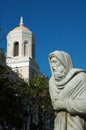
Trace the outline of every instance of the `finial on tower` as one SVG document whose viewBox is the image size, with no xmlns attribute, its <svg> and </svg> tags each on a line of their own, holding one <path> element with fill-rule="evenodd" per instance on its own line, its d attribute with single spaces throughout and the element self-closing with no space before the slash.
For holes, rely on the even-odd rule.
<svg viewBox="0 0 86 130">
<path fill-rule="evenodd" d="M 20 25 L 24 25 L 23 21 L 23 17 L 21 15 L 20 21 Z"/>
</svg>

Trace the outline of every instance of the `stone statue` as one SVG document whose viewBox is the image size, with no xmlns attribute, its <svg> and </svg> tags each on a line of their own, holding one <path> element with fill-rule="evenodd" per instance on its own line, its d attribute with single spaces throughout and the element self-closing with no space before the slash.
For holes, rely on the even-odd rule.
<svg viewBox="0 0 86 130">
<path fill-rule="evenodd" d="M 49 61 L 52 74 L 52 75 L 49 81 L 49 91 L 53 108 L 55 110 L 55 114 L 56 116 L 54 122 L 54 130 L 86 130 L 85 124 L 86 112 L 86 71 L 81 69 L 75 68 L 73 66 L 72 60 L 70 56 L 67 52 L 61 51 L 57 51 L 57 50 L 49 54 Z"/>
</svg>

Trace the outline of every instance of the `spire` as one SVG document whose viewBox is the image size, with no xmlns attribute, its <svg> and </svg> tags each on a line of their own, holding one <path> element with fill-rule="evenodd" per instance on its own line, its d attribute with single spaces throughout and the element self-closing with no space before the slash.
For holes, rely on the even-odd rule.
<svg viewBox="0 0 86 130">
<path fill-rule="evenodd" d="M 21 16 L 20 20 L 20 24 L 18 25 L 24 25 L 23 21 L 23 17 Z"/>
</svg>

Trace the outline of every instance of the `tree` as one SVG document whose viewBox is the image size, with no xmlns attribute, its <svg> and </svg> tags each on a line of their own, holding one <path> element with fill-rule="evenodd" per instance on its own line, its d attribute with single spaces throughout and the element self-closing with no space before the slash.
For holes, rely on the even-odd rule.
<svg viewBox="0 0 86 130">
<path fill-rule="evenodd" d="M 36 128 L 38 128 L 42 130 L 45 129 L 45 130 L 49 130 L 53 128 L 53 124 L 54 114 L 51 104 L 49 93 L 48 77 L 44 76 L 41 76 L 37 75 L 39 76 L 34 76 L 34 78 L 30 80 L 29 85 L 29 91 L 30 101 L 32 109 L 31 108 L 32 117 L 31 115 L 32 119 L 31 118 L 32 122 L 31 130 L 34 130 L 34 126 L 36 130 Z"/>
<path fill-rule="evenodd" d="M 6 64 L 6 57 L 4 51 L 4 49 L 0 48 L 0 64 Z"/>
<path fill-rule="evenodd" d="M 6 125 L 10 127 L 22 128 L 23 126 L 23 120 L 24 108 L 23 101 L 24 103 L 24 98 L 26 94 L 26 90 L 28 86 L 27 83 L 24 82 L 24 80 L 19 78 L 17 74 L 12 71 L 8 66 L 0 64 L 0 124 L 4 127 Z"/>
</svg>

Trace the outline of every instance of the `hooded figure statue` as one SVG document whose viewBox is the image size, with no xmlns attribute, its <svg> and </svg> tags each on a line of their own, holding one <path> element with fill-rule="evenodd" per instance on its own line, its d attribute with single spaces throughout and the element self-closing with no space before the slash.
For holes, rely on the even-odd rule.
<svg viewBox="0 0 86 130">
<path fill-rule="evenodd" d="M 85 126 L 86 110 L 86 71 L 81 69 L 77 69 L 73 67 L 73 64 L 71 58 L 69 54 L 63 51 L 55 51 L 49 54 L 49 61 L 52 74 L 52 75 L 49 81 L 49 91 L 53 108 L 55 110 L 55 114 L 56 116 L 54 122 L 54 130 L 86 130 Z"/>
</svg>

